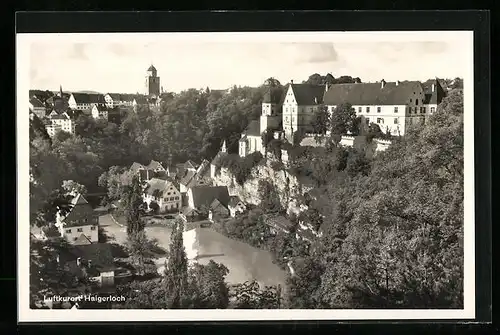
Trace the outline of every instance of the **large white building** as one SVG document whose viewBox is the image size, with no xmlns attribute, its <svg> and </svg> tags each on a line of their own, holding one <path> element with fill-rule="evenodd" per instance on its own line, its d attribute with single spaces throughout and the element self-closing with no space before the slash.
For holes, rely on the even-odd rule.
<svg viewBox="0 0 500 335">
<path fill-rule="evenodd" d="M 68 101 L 69 107 L 74 110 L 87 110 L 91 108 L 96 104 L 101 105 L 105 105 L 106 101 L 104 95 L 96 93 L 72 93 Z"/>
<path fill-rule="evenodd" d="M 64 112 L 60 114 L 54 111 L 49 115 L 49 123 L 45 126 L 47 132 L 50 137 L 52 137 L 59 131 L 64 131 L 71 134 L 75 134 L 75 127 L 76 125 L 74 120 L 69 116 L 67 112 Z"/>
<path fill-rule="evenodd" d="M 425 122 L 426 115 L 432 115 L 446 94 L 439 81 L 436 79 L 425 86 L 419 81 L 389 82 L 382 80 L 377 83 L 359 83 L 326 85 L 296 84 L 292 82 L 285 87 L 280 97 L 271 87 L 264 97 L 262 105 L 262 111 L 260 120 L 252 120 L 239 141 L 239 155 L 243 157 L 253 152 L 259 151 L 264 154 L 265 149 L 262 143 L 262 133 L 268 129 L 274 131 L 275 139 L 282 130 L 286 139 L 291 143 L 295 132 L 313 133 L 312 123 L 319 108 L 325 106 L 330 113 L 335 113 L 336 108 L 344 104 L 350 104 L 356 115 L 364 117 L 367 124 L 373 123 L 378 125 L 382 131 L 397 136 L 403 136 L 410 125 Z"/>
</svg>

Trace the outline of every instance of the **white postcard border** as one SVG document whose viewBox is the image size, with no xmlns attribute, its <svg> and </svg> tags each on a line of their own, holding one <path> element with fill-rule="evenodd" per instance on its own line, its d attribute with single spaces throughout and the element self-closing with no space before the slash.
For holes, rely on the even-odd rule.
<svg viewBox="0 0 500 335">
<path fill-rule="evenodd" d="M 125 321 L 232 321 L 277 320 L 289 321 L 302 320 L 384 320 L 407 319 L 411 320 L 424 319 L 473 319 L 475 315 L 475 268 L 474 143 L 473 46 L 473 31 L 448 31 L 372 32 L 275 32 L 243 33 L 128 33 L 58 34 L 16 34 L 16 47 L 17 137 L 17 180 L 18 282 L 18 322 Z M 29 136 L 28 99 L 26 93 L 30 88 L 29 80 L 30 66 L 30 44 L 36 41 L 60 41 L 69 40 L 73 42 L 104 41 L 111 39 L 115 42 L 140 38 L 145 43 L 153 43 L 159 39 L 173 43 L 200 43 L 200 41 L 214 43 L 248 43 L 264 42 L 297 43 L 382 41 L 386 42 L 417 41 L 446 41 L 451 39 L 460 40 L 463 46 L 463 51 L 467 53 L 469 70 L 464 77 L 464 184 L 464 309 L 458 310 L 284 310 L 104 310 L 44 310 L 33 310 L 29 308 L 29 177 Z"/>
</svg>

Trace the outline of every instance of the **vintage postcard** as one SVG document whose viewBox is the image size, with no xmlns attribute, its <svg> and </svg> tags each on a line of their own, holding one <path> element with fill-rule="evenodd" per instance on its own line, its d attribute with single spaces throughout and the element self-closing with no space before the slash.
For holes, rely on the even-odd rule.
<svg viewBox="0 0 500 335">
<path fill-rule="evenodd" d="M 119 321 L 467 319 L 475 317 L 474 214 L 473 33 L 468 31 L 385 32 L 17 34 L 17 85 L 19 321 Z"/>
</svg>

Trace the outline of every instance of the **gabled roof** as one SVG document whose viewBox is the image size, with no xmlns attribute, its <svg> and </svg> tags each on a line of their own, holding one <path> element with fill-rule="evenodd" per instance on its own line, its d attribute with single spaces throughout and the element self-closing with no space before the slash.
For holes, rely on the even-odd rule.
<svg viewBox="0 0 500 335">
<path fill-rule="evenodd" d="M 146 168 L 153 170 L 157 169 L 159 168 L 164 169 L 161 163 L 157 161 L 151 160 L 151 161 L 147 167 Z"/>
<path fill-rule="evenodd" d="M 131 165 L 130 169 L 133 173 L 137 173 L 140 170 L 145 169 L 145 166 L 139 163 L 135 162 Z"/>
<path fill-rule="evenodd" d="M 75 245 L 87 245 L 92 243 L 83 233 L 72 243 Z"/>
<path fill-rule="evenodd" d="M 218 166 L 220 166 L 221 160 L 222 157 L 227 156 L 227 153 L 226 153 L 219 151 L 212 161 L 211 160 L 211 165 Z"/>
<path fill-rule="evenodd" d="M 105 102 L 104 96 L 102 94 L 88 93 L 72 93 L 72 95 L 75 100 L 77 104 L 85 104 L 83 103 L 89 104 L 93 103 L 100 104 L 104 104 Z"/>
<path fill-rule="evenodd" d="M 175 191 L 178 191 L 174 184 L 170 181 L 157 178 L 152 178 L 152 179 L 148 181 L 148 186 L 146 190 L 146 193 L 150 195 L 154 195 L 153 194 L 156 190 L 160 192 L 160 194 L 162 194 L 171 188 L 175 189 Z"/>
<path fill-rule="evenodd" d="M 229 201 L 229 197 L 228 188 L 225 186 L 196 186 L 191 188 L 193 200 L 194 207 L 198 209 L 204 206 L 209 206 L 215 200 L 213 199 L 217 199 L 226 207 Z"/>
<path fill-rule="evenodd" d="M 190 184 L 192 184 L 193 181 L 195 181 L 194 178 L 196 176 L 196 172 L 191 170 L 187 170 L 185 175 L 181 179 L 180 183 L 188 188 L 189 188 Z"/>
<path fill-rule="evenodd" d="M 300 84 L 290 84 L 294 94 L 296 101 L 298 105 L 315 105 L 323 103 L 323 98 L 325 91 L 325 85 Z M 282 97 L 282 102 L 286 97 L 286 92 Z"/>
<path fill-rule="evenodd" d="M 425 98 L 426 96 L 425 104 L 437 104 L 441 103 L 441 102 L 446 95 L 446 93 L 442 86 L 437 78 L 432 82 L 430 83 L 426 83 L 429 85 L 422 85 L 425 92 Z M 434 91 L 432 91 L 432 84 L 434 84 Z"/>
<path fill-rule="evenodd" d="M 133 94 L 114 93 L 107 93 L 112 99 L 114 101 L 120 101 L 133 102 L 135 95 Z"/>
<path fill-rule="evenodd" d="M 264 215 L 264 223 L 276 229 L 279 229 L 286 232 L 290 232 L 293 227 L 293 223 L 285 217 L 281 215 L 267 214 L 269 215 Z"/>
<path fill-rule="evenodd" d="M 245 131 L 245 135 L 250 136 L 261 136 L 260 129 L 260 121 L 259 119 L 257 120 L 252 120 L 247 127 Z"/>
<path fill-rule="evenodd" d="M 145 105 L 148 104 L 148 101 L 146 97 L 145 96 L 137 95 L 134 98 L 134 99 L 136 103 L 137 104 L 141 104 Z"/>
<path fill-rule="evenodd" d="M 85 198 L 81 194 L 77 194 L 71 201 L 72 207 L 67 215 L 62 219 L 65 227 L 80 226 L 91 225 L 95 224 L 93 221 L 97 215 L 92 208 Z"/>
<path fill-rule="evenodd" d="M 406 105 L 409 101 L 410 96 L 415 92 L 424 90 L 421 83 L 417 81 L 398 82 L 386 82 L 383 89 L 381 83 L 366 83 L 344 84 L 336 84 L 332 85 L 325 94 L 324 99 L 324 104 L 329 105 L 339 105 L 343 103 L 349 103 L 353 105 Z"/>
<path fill-rule="evenodd" d="M 228 206 L 231 207 L 235 207 L 240 203 L 244 204 L 238 196 L 230 196 L 230 201 L 229 199 Z"/>
<path fill-rule="evenodd" d="M 35 108 L 45 108 L 45 106 L 43 102 L 36 97 L 32 97 L 30 100 L 30 104 Z"/>
<path fill-rule="evenodd" d="M 86 267 L 87 272 L 90 274 L 94 271 L 96 276 L 101 272 L 110 271 L 115 269 L 113 254 L 111 245 L 106 243 L 93 243 L 85 245 L 76 245 L 66 252 L 60 255 L 60 261 L 67 264 L 70 271 L 74 273 L 82 272 L 77 265 L 76 259 L 80 258 L 82 267 Z M 91 261 L 91 266 L 89 267 L 88 261 Z"/>
<path fill-rule="evenodd" d="M 223 204 L 216 198 L 211 202 L 210 206 L 209 206 L 211 210 L 215 210 L 222 209 L 226 211 L 228 211 L 228 207 Z"/>
<path fill-rule="evenodd" d="M 68 114 L 64 113 L 60 113 L 60 114 L 51 115 L 50 118 L 55 120 L 59 119 L 64 120 L 69 120 L 70 118 Z"/>
<path fill-rule="evenodd" d="M 93 108 L 97 108 L 98 111 L 106 111 L 108 110 L 106 106 L 105 105 L 97 104 L 93 106 Z"/>
<path fill-rule="evenodd" d="M 195 169 L 199 166 L 196 163 L 191 160 L 189 160 L 185 162 L 184 167 L 186 169 Z"/>
</svg>

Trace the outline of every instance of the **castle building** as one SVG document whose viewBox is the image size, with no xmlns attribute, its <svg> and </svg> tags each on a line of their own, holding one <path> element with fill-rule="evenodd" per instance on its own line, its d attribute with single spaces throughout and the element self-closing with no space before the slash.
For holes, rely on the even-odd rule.
<svg viewBox="0 0 500 335">
<path fill-rule="evenodd" d="M 157 76 L 157 70 L 152 64 L 148 69 L 147 71 L 145 83 L 145 94 L 150 98 L 158 98 L 160 94 L 160 77 Z"/>
<path fill-rule="evenodd" d="M 418 81 L 390 82 L 382 81 L 375 83 L 360 83 L 324 85 L 296 84 L 291 81 L 281 92 L 271 86 L 263 99 L 260 119 L 251 121 L 239 141 L 239 156 L 244 157 L 253 152 L 258 151 L 264 154 L 261 134 L 268 129 L 274 130 L 275 139 L 278 132 L 283 131 L 287 142 L 293 143 L 293 134 L 297 132 L 308 133 L 313 133 L 312 123 L 319 108 L 326 107 L 330 113 L 334 113 L 337 107 L 347 103 L 351 105 L 357 116 L 362 116 L 367 124 L 373 123 L 378 125 L 382 131 L 397 136 L 403 136 L 408 128 L 413 124 L 424 123 L 427 116 L 434 113 L 446 94 L 438 79 L 425 83 L 425 85 Z"/>
</svg>

